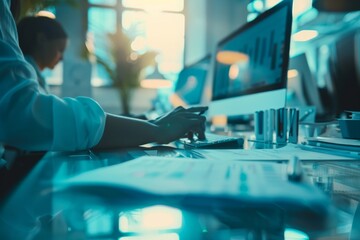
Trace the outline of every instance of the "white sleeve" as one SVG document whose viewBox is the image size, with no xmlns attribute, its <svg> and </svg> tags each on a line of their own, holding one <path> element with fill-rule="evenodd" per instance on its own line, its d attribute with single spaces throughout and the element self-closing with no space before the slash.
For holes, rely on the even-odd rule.
<svg viewBox="0 0 360 240">
<path fill-rule="evenodd" d="M 106 115 L 102 109 L 96 102 L 89 98 L 82 97 L 61 99 L 53 95 L 46 95 L 39 93 L 35 72 L 29 64 L 24 59 L 18 46 L 15 24 L 10 14 L 8 0 L 0 0 L 0 142 L 26 150 L 39 150 L 70 151 L 90 148 L 97 144 L 101 139 L 104 129 Z"/>
</svg>

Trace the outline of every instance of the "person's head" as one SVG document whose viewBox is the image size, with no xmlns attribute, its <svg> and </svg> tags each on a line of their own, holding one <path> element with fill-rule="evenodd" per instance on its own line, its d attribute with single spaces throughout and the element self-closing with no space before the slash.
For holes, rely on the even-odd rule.
<svg viewBox="0 0 360 240">
<path fill-rule="evenodd" d="M 40 16 L 32 16 L 30 17 L 26 17 L 20 20 L 17 27 L 20 47 L 24 55 L 28 55 L 32 56 L 38 65 L 41 70 L 47 67 L 48 68 L 53 69 L 58 62 L 62 60 L 64 50 L 65 50 L 67 42 L 67 35 L 61 24 L 54 19 L 46 17 Z"/>
</svg>

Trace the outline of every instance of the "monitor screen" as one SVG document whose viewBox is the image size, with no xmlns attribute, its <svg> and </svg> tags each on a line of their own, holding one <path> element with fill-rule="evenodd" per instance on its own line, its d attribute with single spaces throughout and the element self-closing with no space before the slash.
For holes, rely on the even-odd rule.
<svg viewBox="0 0 360 240">
<path fill-rule="evenodd" d="M 191 65 L 185 66 L 183 70 L 179 74 L 178 79 L 176 83 L 174 93 L 180 102 L 184 102 L 180 105 L 194 105 L 200 104 L 202 97 L 204 89 L 206 79 L 211 59 L 211 55 L 207 55 Z M 178 105 L 180 104 L 172 104 L 174 105 Z"/>
<path fill-rule="evenodd" d="M 324 112 L 323 104 L 321 98 L 319 88 L 316 81 L 314 74 L 311 70 L 305 53 L 301 53 L 297 55 L 292 57 L 289 62 L 289 67 L 287 89 L 287 106 L 292 107 L 300 107 L 313 106 L 315 107 L 317 116 L 323 116 Z"/>
<path fill-rule="evenodd" d="M 334 89 L 331 93 L 333 99 L 335 99 L 331 107 L 334 115 L 339 115 L 347 111 L 360 111 L 360 65 L 359 56 L 360 38 L 360 34 L 358 30 L 354 30 L 347 33 L 338 38 L 330 47 L 330 69 L 333 87 Z"/>
<path fill-rule="evenodd" d="M 292 19 L 292 1 L 285 0 L 274 7 L 261 14 L 254 20 L 246 24 L 236 31 L 218 43 L 215 56 L 215 61 L 212 91 L 212 100 L 209 107 L 209 116 L 222 115 L 231 116 L 238 115 L 251 114 L 259 110 L 285 107 L 286 99 L 286 86 Z"/>
</svg>

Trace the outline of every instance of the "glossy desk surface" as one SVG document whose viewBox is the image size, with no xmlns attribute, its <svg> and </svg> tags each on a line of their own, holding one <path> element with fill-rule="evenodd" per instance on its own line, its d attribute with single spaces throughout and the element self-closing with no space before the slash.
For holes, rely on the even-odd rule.
<svg viewBox="0 0 360 240">
<path fill-rule="evenodd" d="M 360 212 L 359 208 L 360 194 L 360 161 L 309 161 L 303 163 L 306 180 L 320 188 L 330 198 L 333 205 L 331 213 L 326 218 L 326 223 L 318 227 L 316 223 L 306 215 L 298 219 L 299 225 L 289 226 L 281 211 L 254 211 L 244 208 L 235 209 L 230 212 L 224 212 L 215 208 L 208 211 L 199 211 L 186 209 L 171 208 L 159 205 L 153 206 L 138 206 L 129 202 L 118 206 L 103 199 L 79 194 L 67 195 L 56 194 L 56 181 L 63 179 L 88 171 L 124 162 L 145 155 L 182 158 L 183 157 L 198 158 L 197 154 L 189 150 L 180 150 L 164 147 L 142 148 L 93 153 L 89 151 L 70 153 L 48 153 L 34 168 L 11 195 L 6 200 L 0 211 L 0 239 L 116 239 L 131 240 L 156 239 L 163 240 L 188 239 L 192 240 L 203 239 L 319 239 L 360 239 Z M 307 225 L 312 225 L 315 227 L 303 229 Z"/>
</svg>

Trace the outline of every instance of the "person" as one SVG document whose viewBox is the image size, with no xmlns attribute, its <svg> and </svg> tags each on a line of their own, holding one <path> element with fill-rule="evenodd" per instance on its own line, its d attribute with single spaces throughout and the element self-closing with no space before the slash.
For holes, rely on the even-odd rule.
<svg viewBox="0 0 360 240">
<path fill-rule="evenodd" d="M 26 62 L 18 44 L 16 25 L 10 10 L 11 3 L 17 6 L 21 0 L 0 0 L 0 138 L 1 143 L 29 151 L 72 151 L 93 148 L 97 149 L 131 147 L 149 143 L 168 143 L 184 136 L 190 132 L 203 136 L 205 129 L 205 117 L 198 113 L 207 110 L 207 107 L 197 107 L 186 109 L 180 107 L 152 121 L 143 120 L 110 114 L 105 112 L 95 100 L 86 97 L 68 98 L 60 98 L 51 94 L 43 94 L 39 90 L 36 74 L 32 66 Z"/>
<path fill-rule="evenodd" d="M 28 63 L 32 65 L 36 72 L 37 78 L 41 92 L 49 94 L 49 87 L 41 72 L 46 68 L 53 69 L 62 59 L 67 43 L 68 37 L 65 31 L 59 22 L 52 18 L 41 16 L 30 16 L 22 18 L 18 23 L 17 26 L 19 45 L 24 56 Z"/>
</svg>

